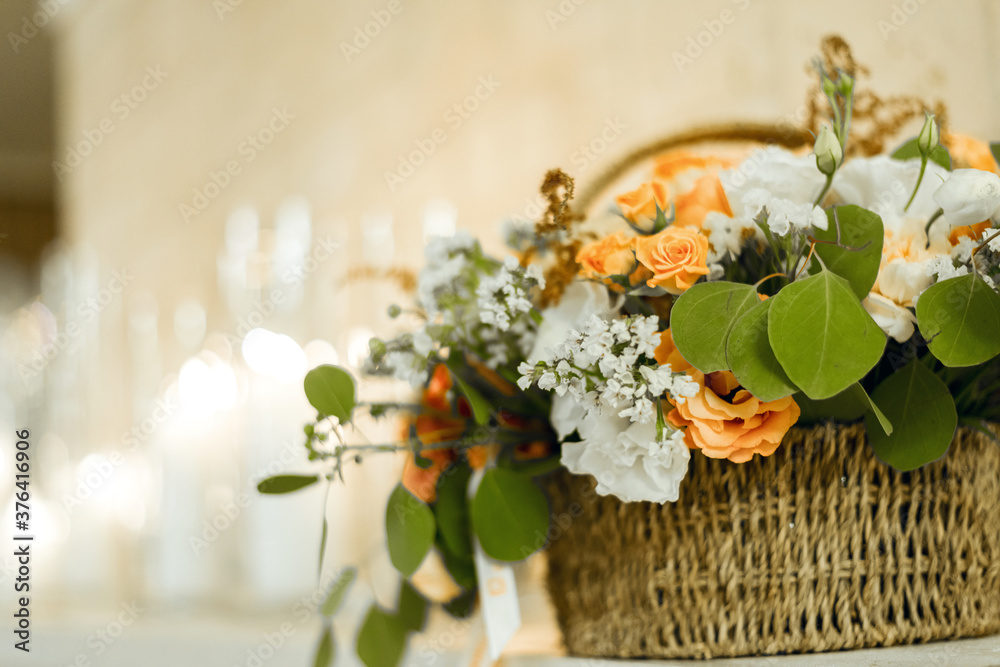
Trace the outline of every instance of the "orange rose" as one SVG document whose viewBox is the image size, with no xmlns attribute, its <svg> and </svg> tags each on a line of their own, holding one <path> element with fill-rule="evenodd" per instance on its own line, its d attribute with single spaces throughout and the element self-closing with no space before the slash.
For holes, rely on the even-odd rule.
<svg viewBox="0 0 1000 667">
<path fill-rule="evenodd" d="M 618 196 L 616 201 L 624 217 L 639 229 L 650 232 L 653 228 L 657 217 L 657 209 L 666 212 L 669 208 L 669 196 L 666 186 L 658 180 L 642 184 L 638 189 Z"/>
<path fill-rule="evenodd" d="M 766 457 L 776 450 L 785 434 L 800 416 L 800 409 L 791 396 L 768 402 L 762 402 L 744 389 L 740 389 L 738 381 L 729 371 L 711 373 L 707 376 L 692 368 L 687 374 L 702 387 L 698 394 L 676 405 L 665 418 L 675 427 L 685 427 L 685 441 L 689 448 L 699 449 L 710 458 L 725 458 L 738 463 L 749 461 L 755 453 Z"/>
<path fill-rule="evenodd" d="M 715 173 L 698 178 L 691 190 L 675 197 L 675 214 L 674 225 L 683 227 L 688 226 L 700 228 L 707 213 L 713 211 L 720 212 L 729 217 L 734 216 L 719 178 Z"/>
<path fill-rule="evenodd" d="M 665 154 L 658 159 L 654 169 L 655 178 L 666 181 L 670 181 L 687 171 L 694 170 L 715 170 L 728 168 L 734 165 L 734 160 L 712 156 L 697 155 L 687 150 L 677 150 Z"/>
<path fill-rule="evenodd" d="M 671 329 L 660 332 L 660 343 L 654 351 L 655 360 L 661 365 L 670 364 L 672 370 L 677 373 L 684 372 L 693 367 L 683 357 L 679 352 L 673 342 Z"/>
<path fill-rule="evenodd" d="M 707 262 L 708 239 L 697 231 L 690 228 L 671 226 L 652 236 L 637 238 L 635 242 L 635 255 L 641 265 L 650 270 L 653 275 L 646 281 L 649 287 L 659 286 L 673 294 L 680 294 L 689 288 L 702 276 L 708 274 Z"/>
<path fill-rule="evenodd" d="M 942 142 L 947 147 L 954 162 L 962 166 L 1000 174 L 1000 170 L 988 144 L 967 135 L 952 133 L 948 133 L 942 137 Z"/>
<path fill-rule="evenodd" d="M 456 450 L 448 449 L 433 449 L 422 452 L 422 456 L 430 460 L 432 464 L 426 468 L 422 468 L 417 465 L 412 454 L 408 456 L 402 476 L 402 482 L 403 486 L 421 500 L 427 503 L 433 503 L 436 499 L 438 480 L 441 474 L 456 458 Z"/>
<path fill-rule="evenodd" d="M 599 279 L 611 275 L 630 274 L 636 265 L 633 249 L 633 238 L 627 236 L 623 230 L 582 247 L 576 257 L 576 261 L 581 267 L 580 272 L 582 277 Z"/>
</svg>

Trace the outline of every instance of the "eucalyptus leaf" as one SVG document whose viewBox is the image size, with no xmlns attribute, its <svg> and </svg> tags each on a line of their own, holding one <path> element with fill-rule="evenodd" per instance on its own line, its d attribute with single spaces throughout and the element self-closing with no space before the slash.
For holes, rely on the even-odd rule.
<svg viewBox="0 0 1000 667">
<path fill-rule="evenodd" d="M 435 532 L 435 521 L 433 513 L 428 506 L 399 484 L 390 495 L 386 510 L 386 529 L 389 554 L 394 567 L 407 577 L 413 574 L 425 558 L 434 540 Z"/>
<path fill-rule="evenodd" d="M 862 300 L 867 297 L 877 277 L 881 261 L 884 238 L 883 224 L 879 215 L 855 205 L 846 205 L 827 208 L 828 230 L 813 229 L 813 234 L 818 240 L 836 242 L 839 222 L 840 243 L 853 249 L 827 243 L 816 244 L 815 253 L 819 255 L 827 269 L 846 279 L 857 297 Z M 817 273 L 822 269 L 815 261 L 809 273 Z"/>
<path fill-rule="evenodd" d="M 440 476 L 437 497 L 433 510 L 436 518 L 437 528 L 442 540 L 449 551 L 458 556 L 467 557 L 472 554 L 471 539 L 471 523 L 467 495 L 471 470 L 467 463 L 461 462 L 446 469 Z"/>
<path fill-rule="evenodd" d="M 474 420 L 479 425 L 486 425 L 489 421 L 492 407 L 488 401 L 470 384 L 466 381 L 456 369 L 459 362 L 450 359 L 447 363 L 448 367 L 452 372 L 452 376 L 455 380 L 459 388 L 468 400 L 473 413 Z"/>
<path fill-rule="evenodd" d="M 886 344 L 886 336 L 862 306 L 847 280 L 825 269 L 818 274 L 795 282 L 785 287 L 773 297 L 768 316 L 768 337 L 776 357 L 791 381 L 809 397 L 816 400 L 835 396 L 865 376 L 879 361 Z"/>
<path fill-rule="evenodd" d="M 773 353 L 767 334 L 767 323 L 771 300 L 768 299 L 753 306 L 737 320 L 730 333 L 727 344 L 727 361 L 734 375 L 743 387 L 761 401 L 773 401 L 793 394 L 798 390 L 788 377 Z"/>
<path fill-rule="evenodd" d="M 884 380 L 873 392 L 873 398 L 895 425 L 893 432 L 887 435 L 874 426 L 874 417 L 870 415 L 866 417 L 868 439 L 877 456 L 895 469 L 905 471 L 916 469 L 943 456 L 953 439 L 958 419 L 954 401 L 946 384 L 918 360 L 914 360 Z"/>
<path fill-rule="evenodd" d="M 682 356 L 697 369 L 705 373 L 729 369 L 726 344 L 730 332 L 737 319 L 760 301 L 754 286 L 723 281 L 696 284 L 681 295 L 674 304 L 670 314 L 670 323 L 674 342 Z"/>
<path fill-rule="evenodd" d="M 442 605 L 445 611 L 453 617 L 463 619 L 470 616 L 474 608 L 474 604 L 476 596 L 476 592 L 473 588 L 465 591 Z"/>
<path fill-rule="evenodd" d="M 495 559 L 505 561 L 519 561 L 545 546 L 549 525 L 549 508 L 546 498 L 538 486 L 529 478 L 513 471 L 499 468 L 493 468 L 486 471 L 472 501 L 472 519 L 474 530 L 485 553 Z"/>
<path fill-rule="evenodd" d="M 321 609 L 322 614 L 329 617 L 336 614 L 348 592 L 351 585 L 355 579 L 357 572 L 356 568 L 350 567 L 345 567 L 334 581 L 325 600 Z"/>
<path fill-rule="evenodd" d="M 855 383 L 837 395 L 826 399 L 815 401 L 802 394 L 798 394 L 794 397 L 801 410 L 799 422 L 804 424 L 821 421 L 833 421 L 847 423 L 856 421 L 869 413 L 873 415 L 885 434 L 891 434 L 893 430 L 891 422 L 859 383 Z"/>
<path fill-rule="evenodd" d="M 977 274 L 972 273 L 935 283 L 921 294 L 916 307 L 918 326 L 933 355 L 946 366 L 961 367 L 978 365 L 991 359 L 1000 353 L 1000 296 Z"/>
<path fill-rule="evenodd" d="M 899 160 L 918 159 L 921 157 L 918 145 L 918 138 L 914 137 L 903 144 L 892 153 L 891 157 Z M 949 151 L 941 144 L 932 149 L 928 157 L 929 160 L 936 163 L 949 171 L 952 169 L 952 162 Z"/>
<path fill-rule="evenodd" d="M 356 389 L 354 380 L 350 373 L 341 367 L 330 365 L 323 365 L 309 371 L 304 380 L 304 388 L 306 396 L 312 406 L 322 414 L 335 417 L 342 423 L 349 422 L 356 403 Z"/>
<path fill-rule="evenodd" d="M 407 631 L 398 617 L 383 610 L 373 605 L 370 609 L 363 622 L 358 635 L 356 647 L 358 656 L 367 667 L 394 667 L 400 663 L 405 648 Z"/>
<path fill-rule="evenodd" d="M 331 627 L 326 626 L 316 652 L 313 663 L 313 667 L 329 667 L 333 664 L 333 660 L 335 653 L 335 646 L 333 633 Z"/>
<path fill-rule="evenodd" d="M 404 579 L 401 585 L 399 597 L 397 616 L 402 626 L 407 630 L 418 632 L 422 630 L 426 622 L 428 603 L 412 585 L 409 581 Z"/>
<path fill-rule="evenodd" d="M 319 481 L 319 476 L 315 475 L 300 475 L 289 474 L 285 475 L 279 475 L 265 479 L 259 482 L 257 488 L 260 493 L 269 495 L 282 494 L 293 492 L 309 486 Z"/>
</svg>

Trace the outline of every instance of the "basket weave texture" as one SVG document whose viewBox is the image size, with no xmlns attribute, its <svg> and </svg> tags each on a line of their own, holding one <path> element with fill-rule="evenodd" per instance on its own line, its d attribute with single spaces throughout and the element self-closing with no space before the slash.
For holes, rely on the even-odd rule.
<svg viewBox="0 0 1000 667">
<path fill-rule="evenodd" d="M 944 458 L 911 473 L 898 473 L 879 461 L 866 444 L 863 424 L 792 428 L 774 455 L 742 464 L 710 459 L 695 452 L 676 504 L 629 503 L 595 494 L 593 478 L 557 472 L 549 483 L 555 521 L 550 535 L 548 584 L 569 654 L 598 657 L 716 657 L 826 651 L 921 642 L 1000 633 L 1000 445 L 983 433 L 962 428 Z"/>
</svg>

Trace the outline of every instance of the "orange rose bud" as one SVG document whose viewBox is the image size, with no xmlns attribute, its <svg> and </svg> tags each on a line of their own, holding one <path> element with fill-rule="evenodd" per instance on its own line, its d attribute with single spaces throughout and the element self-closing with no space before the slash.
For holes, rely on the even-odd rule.
<svg viewBox="0 0 1000 667">
<path fill-rule="evenodd" d="M 450 410 L 447 394 L 452 388 L 453 382 L 450 372 L 444 364 L 438 364 L 435 368 L 428 384 L 424 391 L 423 396 L 425 405 L 433 410 L 445 412 Z"/>
<path fill-rule="evenodd" d="M 637 260 L 654 274 L 647 281 L 648 287 L 663 287 L 668 293 L 679 294 L 690 288 L 700 277 L 709 274 L 707 266 L 708 239 L 697 231 L 691 228 L 672 226 L 653 236 L 637 238 L 635 242 L 635 255 Z"/>
<path fill-rule="evenodd" d="M 437 492 L 437 483 L 441 474 L 456 458 L 456 450 L 448 449 L 434 449 L 423 452 L 422 456 L 430 460 L 432 464 L 426 468 L 422 468 L 417 465 L 412 454 L 407 458 L 402 477 L 403 486 L 421 500 L 429 504 L 436 500 Z"/>
<path fill-rule="evenodd" d="M 655 178 L 666 181 L 670 181 L 687 171 L 696 170 L 722 169 L 732 167 L 735 160 L 713 156 L 698 155 L 687 150 L 677 150 L 666 153 L 658 159 L 654 169 Z"/>
<path fill-rule="evenodd" d="M 598 279 L 611 275 L 626 275 L 632 272 L 636 266 L 635 256 L 633 250 L 633 238 L 627 236 L 623 230 L 582 247 L 576 257 L 576 261 L 580 266 L 580 273 L 581 277 Z"/>
<path fill-rule="evenodd" d="M 691 190 L 675 197 L 675 212 L 674 225 L 682 227 L 688 226 L 700 228 L 708 212 L 720 212 L 732 218 L 733 214 L 719 178 L 716 174 L 708 174 L 698 179 Z"/>
<path fill-rule="evenodd" d="M 798 421 L 800 409 L 791 396 L 768 402 L 762 402 L 744 389 L 739 389 L 738 380 L 728 371 L 712 373 L 707 376 L 694 369 L 687 372 L 701 387 L 699 393 L 679 404 L 666 416 L 667 421 L 676 427 L 685 427 L 685 441 L 689 448 L 701 450 L 706 456 L 740 463 L 748 461 L 756 454 L 767 457 L 776 450 L 788 429 Z"/>
<path fill-rule="evenodd" d="M 638 189 L 618 196 L 616 201 L 624 217 L 639 229 L 651 232 L 654 228 L 657 217 L 657 206 L 661 212 L 669 209 L 669 198 L 666 186 L 658 180 L 642 184 Z"/>
</svg>

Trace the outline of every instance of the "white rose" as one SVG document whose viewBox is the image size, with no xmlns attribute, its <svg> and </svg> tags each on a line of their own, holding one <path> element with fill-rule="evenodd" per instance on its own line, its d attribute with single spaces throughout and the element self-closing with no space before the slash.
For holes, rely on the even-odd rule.
<svg viewBox="0 0 1000 667">
<path fill-rule="evenodd" d="M 910 310 L 899 305 L 892 300 L 876 293 L 872 292 L 867 298 L 862 301 L 862 305 L 881 329 L 889 336 L 898 342 L 903 343 L 910 339 L 915 330 L 916 317 Z"/>
<path fill-rule="evenodd" d="M 845 163 L 836 173 L 830 192 L 842 203 L 853 204 L 869 209 L 880 215 L 886 230 L 897 231 L 903 222 L 903 210 L 916 184 L 920 168 L 920 159 L 899 160 L 883 155 L 870 158 L 856 158 Z M 920 188 L 906 213 L 908 217 L 926 220 L 939 208 L 932 198 L 937 185 L 948 177 L 949 171 L 929 160 Z"/>
<path fill-rule="evenodd" d="M 589 414 L 578 427 L 582 442 L 563 444 L 561 462 L 574 474 L 591 474 L 597 481 L 597 492 L 602 495 L 613 495 L 627 502 L 647 501 L 660 503 L 677 501 L 680 484 L 687 472 L 690 453 L 679 430 L 665 442 L 657 442 L 655 424 L 630 424 L 628 420 L 617 417 Z"/>
<path fill-rule="evenodd" d="M 959 169 L 952 172 L 951 177 L 935 191 L 933 199 L 944 212 L 945 219 L 953 226 L 964 226 L 980 223 L 994 216 L 1000 208 L 1000 177 L 993 173 L 976 169 Z"/>
<path fill-rule="evenodd" d="M 567 393 L 553 397 L 552 406 L 550 416 L 550 421 L 557 434 L 559 440 L 561 441 L 578 429 L 586 414 L 586 410 L 580 400 Z"/>
<path fill-rule="evenodd" d="M 568 286 L 557 307 L 542 310 L 542 321 L 539 326 L 533 347 L 526 361 L 533 365 L 544 358 L 558 344 L 564 342 L 570 329 L 581 330 L 594 314 L 603 319 L 610 319 L 618 307 L 610 302 L 608 290 L 602 284 L 586 281 L 574 281 Z"/>
<path fill-rule="evenodd" d="M 754 216 L 757 211 L 745 211 L 742 204 L 744 195 L 755 188 L 764 189 L 773 198 L 790 200 L 791 202 L 812 204 L 825 184 L 825 178 L 816 167 L 815 156 L 809 155 L 798 156 L 784 149 L 772 147 L 754 152 L 736 168 L 720 172 L 719 177 L 728 200 L 733 208 L 734 217 Z"/>
<path fill-rule="evenodd" d="M 903 306 L 913 306 L 915 298 L 933 283 L 933 279 L 928 273 L 927 266 L 922 262 L 908 262 L 903 259 L 895 259 L 883 266 L 878 275 L 878 290 L 882 295 Z"/>
</svg>

